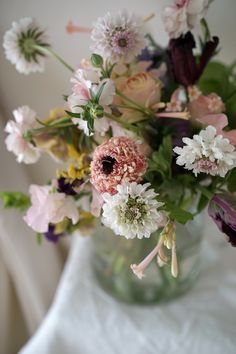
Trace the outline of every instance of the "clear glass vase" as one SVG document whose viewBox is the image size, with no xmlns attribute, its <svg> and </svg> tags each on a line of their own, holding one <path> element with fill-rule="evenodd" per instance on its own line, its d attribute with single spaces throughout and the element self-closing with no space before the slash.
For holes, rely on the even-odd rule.
<svg viewBox="0 0 236 354">
<path fill-rule="evenodd" d="M 193 284 L 199 272 L 200 264 L 200 255 L 202 235 L 202 218 L 199 214 L 193 221 L 189 222 L 185 225 L 177 224 L 176 235 L 176 240 L 179 269 L 179 274 L 177 278 L 172 277 L 169 263 L 163 267 L 159 267 L 155 259 L 151 263 L 145 272 L 145 277 L 141 280 L 134 275 L 130 268 L 130 264 L 134 263 L 138 264 L 157 244 L 157 239 L 154 235 L 147 239 L 138 239 L 128 240 L 123 237 L 115 235 L 111 230 L 103 226 L 97 226 L 92 238 L 92 264 L 95 275 L 100 284 L 108 293 L 121 300 L 130 303 L 139 303 L 144 304 L 166 302 L 186 292 Z"/>
</svg>

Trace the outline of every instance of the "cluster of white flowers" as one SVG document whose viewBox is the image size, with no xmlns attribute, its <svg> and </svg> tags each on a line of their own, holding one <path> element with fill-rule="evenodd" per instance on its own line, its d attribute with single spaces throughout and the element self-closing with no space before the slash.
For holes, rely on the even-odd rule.
<svg viewBox="0 0 236 354">
<path fill-rule="evenodd" d="M 229 140 L 225 138 L 221 135 L 217 135 L 216 127 L 209 125 L 208 127 L 200 132 L 199 135 L 194 135 L 192 139 L 186 137 L 182 139 L 186 145 L 183 147 L 176 147 L 173 149 L 175 153 L 179 155 L 176 160 L 177 164 L 184 167 L 189 170 L 193 170 L 193 172 L 197 177 L 197 174 L 202 172 L 209 174 L 213 176 L 217 175 L 224 177 L 228 171 L 235 167 L 236 167 L 236 152 L 235 147 L 231 144 Z"/>
<path fill-rule="evenodd" d="M 45 59 L 45 55 L 39 49 L 40 46 L 45 48 L 49 45 L 46 42 L 46 38 L 43 32 L 38 26 L 34 19 L 27 17 L 21 19 L 17 22 L 12 22 L 12 28 L 5 33 L 4 38 L 3 45 L 7 59 L 14 65 L 15 65 L 18 72 L 22 73 L 27 74 L 35 72 L 40 72 L 44 71 Z"/>
<path fill-rule="evenodd" d="M 171 38 L 177 38 L 191 30 L 199 24 L 201 19 L 205 16 L 207 9 L 209 5 L 209 0 L 175 0 L 173 5 L 169 6 L 164 9 L 163 16 L 163 20 L 165 28 Z"/>
<path fill-rule="evenodd" d="M 137 17 L 134 15 L 129 15 L 125 11 L 121 12 L 114 18 L 109 12 L 103 17 L 99 18 L 94 24 L 91 37 L 94 43 L 91 48 L 93 52 L 101 55 L 106 60 L 113 63 L 114 62 L 123 61 L 128 63 L 133 60 L 135 56 L 139 55 L 146 44 L 145 37 L 145 33 L 143 29 L 143 23 L 142 19 Z"/>
<path fill-rule="evenodd" d="M 37 123 L 35 119 L 37 114 L 31 109 L 27 106 L 23 106 L 13 111 L 13 116 L 14 114 L 15 121 L 11 120 L 6 124 L 5 131 L 9 134 L 6 138 L 5 142 L 8 150 L 14 153 L 17 157 L 18 163 L 23 162 L 27 164 L 35 163 L 39 159 L 40 155 L 40 150 L 36 148 L 33 144 L 26 140 L 25 141 L 24 135 L 27 131 L 35 127 Z"/>
<path fill-rule="evenodd" d="M 103 194 L 103 198 L 105 202 L 103 206 L 103 221 L 105 226 L 109 227 L 118 235 L 124 236 L 128 239 L 148 237 L 165 223 L 165 217 L 163 212 L 156 210 L 164 204 L 156 200 L 157 195 L 153 189 L 147 189 L 151 185 L 147 183 L 143 185 L 133 182 L 131 183 L 126 183 L 117 186 L 117 194 L 113 195 L 106 193 Z"/>
</svg>

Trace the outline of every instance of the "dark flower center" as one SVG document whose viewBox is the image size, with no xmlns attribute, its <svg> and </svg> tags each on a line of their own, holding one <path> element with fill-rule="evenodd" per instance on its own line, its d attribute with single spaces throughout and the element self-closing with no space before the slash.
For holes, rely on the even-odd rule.
<svg viewBox="0 0 236 354">
<path fill-rule="evenodd" d="M 105 174 L 108 175 L 113 172 L 113 167 L 116 162 L 116 160 L 110 156 L 104 156 L 102 160 L 102 169 Z"/>
<path fill-rule="evenodd" d="M 118 45 L 121 47 L 126 47 L 127 45 L 127 40 L 124 38 L 120 38 L 118 41 Z"/>
</svg>

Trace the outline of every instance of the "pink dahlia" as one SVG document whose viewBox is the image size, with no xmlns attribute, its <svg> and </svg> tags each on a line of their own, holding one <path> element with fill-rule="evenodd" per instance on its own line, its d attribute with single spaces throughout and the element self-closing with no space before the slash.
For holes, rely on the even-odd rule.
<svg viewBox="0 0 236 354">
<path fill-rule="evenodd" d="M 91 163 L 91 182 L 97 190 L 101 193 L 107 192 L 111 194 L 117 193 L 116 186 L 125 182 L 140 182 L 141 176 L 145 173 L 147 166 L 146 157 L 141 152 L 138 144 L 134 142 L 131 138 L 124 136 L 117 137 L 113 137 L 96 148 L 94 152 L 93 159 Z"/>
</svg>

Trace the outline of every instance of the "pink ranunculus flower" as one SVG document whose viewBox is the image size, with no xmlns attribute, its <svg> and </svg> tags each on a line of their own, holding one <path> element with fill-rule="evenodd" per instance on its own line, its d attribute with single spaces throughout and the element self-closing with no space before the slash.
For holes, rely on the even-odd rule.
<svg viewBox="0 0 236 354">
<path fill-rule="evenodd" d="M 219 97 L 216 93 L 212 93 L 206 96 L 200 94 L 196 99 L 191 101 L 188 105 L 188 107 L 192 119 L 195 120 L 205 116 L 206 115 L 214 114 L 218 114 L 222 113 L 225 109 L 225 106 L 220 96 Z"/>
<path fill-rule="evenodd" d="M 33 128 L 37 127 L 36 117 L 36 113 L 31 109 L 27 106 L 23 106 L 13 111 L 13 113 L 15 120 L 10 120 L 5 127 L 5 131 L 9 134 L 6 138 L 5 141 L 8 151 L 12 152 L 17 156 L 17 160 L 19 163 L 23 162 L 27 164 L 35 163 L 39 159 L 40 155 L 40 150 L 36 148 L 33 144 L 28 141 L 24 139 L 24 133 Z"/>
<path fill-rule="evenodd" d="M 74 225 L 79 219 L 79 213 L 75 201 L 72 197 L 67 195 L 63 193 L 53 192 L 51 186 L 45 186 L 31 185 L 29 190 L 31 195 L 31 202 L 32 204 L 24 218 L 26 222 L 34 231 L 42 233 L 47 232 L 48 230 L 49 223 L 55 224 L 60 222 L 66 217 L 73 220 L 72 221 Z"/>
<path fill-rule="evenodd" d="M 198 25 L 199 25 L 200 21 L 205 15 L 209 4 L 209 0 L 175 0 L 173 4 L 165 8 L 163 14 L 163 20 L 165 28 L 171 38 L 177 38 L 185 34 L 193 29 Z"/>
</svg>

